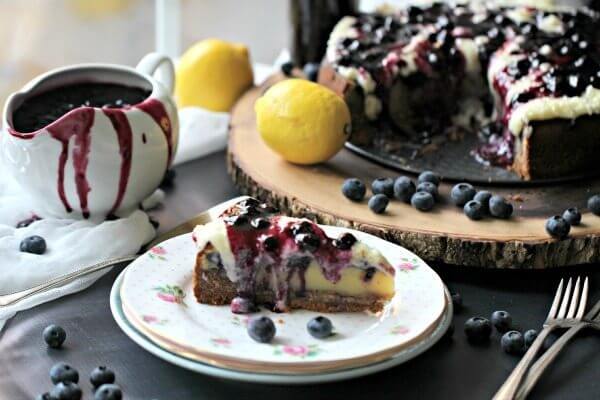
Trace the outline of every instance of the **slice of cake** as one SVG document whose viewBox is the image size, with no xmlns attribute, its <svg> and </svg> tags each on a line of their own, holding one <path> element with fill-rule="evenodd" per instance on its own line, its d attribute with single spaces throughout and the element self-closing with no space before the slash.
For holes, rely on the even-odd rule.
<svg viewBox="0 0 600 400">
<path fill-rule="evenodd" d="M 322 312 L 368 311 L 379 312 L 394 295 L 394 269 L 379 251 L 359 241 L 351 233 L 345 233 L 337 238 L 331 238 L 316 224 L 306 219 L 298 219 L 274 214 L 274 209 L 253 199 L 246 199 L 228 210 L 218 219 L 194 229 L 193 237 L 198 249 L 193 277 L 194 293 L 198 303 L 220 305 L 231 304 L 232 313 L 245 313 L 253 311 L 257 305 L 267 305 L 278 311 L 286 311 L 299 308 Z"/>
</svg>

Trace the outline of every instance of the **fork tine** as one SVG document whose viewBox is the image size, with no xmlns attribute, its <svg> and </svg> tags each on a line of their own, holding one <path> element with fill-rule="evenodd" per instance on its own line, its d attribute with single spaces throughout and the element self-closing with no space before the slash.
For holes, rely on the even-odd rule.
<svg viewBox="0 0 600 400">
<path fill-rule="evenodd" d="M 576 309 L 578 305 L 580 292 L 580 277 L 577 277 L 577 278 L 574 289 L 573 290 L 573 294 L 567 314 L 566 313 L 566 318 L 570 318 L 568 319 L 574 318 Z"/>
<path fill-rule="evenodd" d="M 581 300 L 579 304 L 579 308 L 577 312 L 576 317 L 578 319 L 582 319 L 587 305 L 588 293 L 588 277 L 586 277 L 584 281 L 581 297 Z"/>
<path fill-rule="evenodd" d="M 562 319 L 565 317 L 570 298 L 571 296 L 572 278 L 569 278 L 563 297 L 559 311 L 557 317 L 557 319 Z"/>
<path fill-rule="evenodd" d="M 559 304 L 561 297 L 563 286 L 563 279 L 561 279 L 556 292 L 551 308 L 548 314 L 547 319 L 548 320 L 554 319 L 558 310 Z"/>
</svg>

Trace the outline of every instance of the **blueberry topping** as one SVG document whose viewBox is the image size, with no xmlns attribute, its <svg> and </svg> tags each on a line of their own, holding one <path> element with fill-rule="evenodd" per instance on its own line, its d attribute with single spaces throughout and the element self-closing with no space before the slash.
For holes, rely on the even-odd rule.
<svg viewBox="0 0 600 400">
<path fill-rule="evenodd" d="M 492 330 L 491 322 L 487 319 L 482 317 L 472 317 L 465 322 L 464 329 L 466 335 L 469 341 L 473 343 L 481 343 L 489 340 Z"/>
<path fill-rule="evenodd" d="M 61 327 L 57 325 L 51 324 L 44 329 L 43 334 L 43 338 L 49 347 L 54 348 L 60 348 L 64 342 L 66 338 L 66 334 L 65 330 Z"/>
<path fill-rule="evenodd" d="M 321 339 L 328 337 L 332 335 L 333 327 L 331 321 L 327 318 L 323 316 L 319 316 L 310 320 L 307 324 L 307 329 L 310 335 L 316 338 Z"/>
<path fill-rule="evenodd" d="M 104 366 L 99 366 L 92 371 L 90 375 L 90 382 L 95 388 L 100 386 L 104 384 L 115 383 L 115 373 L 111 370 Z"/>
<path fill-rule="evenodd" d="M 254 312 L 258 310 L 256 306 L 252 300 L 245 297 L 238 296 L 233 299 L 230 304 L 230 309 L 232 313 L 237 314 L 246 314 Z"/>
<path fill-rule="evenodd" d="M 294 63 L 292 62 L 286 62 L 281 65 L 281 70 L 283 74 L 287 77 L 291 77 L 294 67 Z"/>
<path fill-rule="evenodd" d="M 317 235 L 310 233 L 301 233 L 295 236 L 295 241 L 301 249 L 306 251 L 313 252 L 317 251 L 321 244 L 320 239 Z"/>
<path fill-rule="evenodd" d="M 271 341 L 274 337 L 276 333 L 276 329 L 275 325 L 271 319 L 265 316 L 260 316 L 262 317 L 252 318 L 249 322 L 247 328 L 248 333 L 251 338 L 256 341 L 262 343 L 267 343 Z"/>
<path fill-rule="evenodd" d="M 50 392 L 50 398 L 54 400 L 80 400 L 82 396 L 82 392 L 80 387 L 76 383 L 70 382 L 59 382 Z"/>
<path fill-rule="evenodd" d="M 484 217 L 485 213 L 482 205 L 479 201 L 471 200 L 465 204 L 463 208 L 465 214 L 469 219 L 474 220 L 480 220 Z"/>
<path fill-rule="evenodd" d="M 73 368 L 69 365 L 63 362 L 61 362 L 52 366 L 50 370 L 50 377 L 53 384 L 56 384 L 60 382 L 70 382 L 77 383 L 79 380 L 79 375 L 77 370 Z"/>
<path fill-rule="evenodd" d="M 580 224 L 581 222 L 581 218 L 582 218 L 581 214 L 577 208 L 570 208 L 566 210 L 565 210 L 562 216 L 571 226 L 576 226 Z"/>
<path fill-rule="evenodd" d="M 340 237 L 333 241 L 333 245 L 337 248 L 341 250 L 348 250 L 355 244 L 357 240 L 355 236 L 350 233 L 345 233 L 340 236 Z"/>
<path fill-rule="evenodd" d="M 96 391 L 94 397 L 95 400 L 121 400 L 123 397 L 121 388 L 115 384 L 102 384 Z"/>
<path fill-rule="evenodd" d="M 429 211 L 433 208 L 435 204 L 435 200 L 433 196 L 427 192 L 421 191 L 415 193 L 411 198 L 411 205 L 418 210 L 425 212 Z"/>
<path fill-rule="evenodd" d="M 426 181 L 418 184 L 416 190 L 418 192 L 426 192 L 432 195 L 434 199 L 435 200 L 438 196 L 438 188 L 435 184 L 431 182 Z"/>
<path fill-rule="evenodd" d="M 378 178 L 373 181 L 371 185 L 372 193 L 375 194 L 382 194 L 388 197 L 388 198 L 392 198 L 394 194 L 394 180 L 391 178 Z"/>
<path fill-rule="evenodd" d="M 318 63 L 308 63 L 303 66 L 303 71 L 307 79 L 311 81 L 316 82 L 318 77 L 320 66 Z"/>
<path fill-rule="evenodd" d="M 475 195 L 473 199 L 473 200 L 477 201 L 481 204 L 483 212 L 486 214 L 490 213 L 489 212 L 489 200 L 491 199 L 492 195 L 489 191 L 478 191 Z"/>
<path fill-rule="evenodd" d="M 462 297 L 460 293 L 453 293 L 451 296 L 452 301 L 455 314 L 456 313 L 458 313 L 462 310 L 463 306 L 463 302 Z"/>
<path fill-rule="evenodd" d="M 476 193 L 475 189 L 468 183 L 459 183 L 454 186 L 451 190 L 450 196 L 453 203 L 457 206 L 462 207 L 470 200 L 472 200 Z"/>
<path fill-rule="evenodd" d="M 600 216 L 600 195 L 594 195 L 588 199 L 587 206 L 590 211 L 595 215 Z"/>
<path fill-rule="evenodd" d="M 495 195 L 490 198 L 489 202 L 489 206 L 490 214 L 494 217 L 498 218 L 507 219 L 512 215 L 513 211 L 513 207 L 511 203 L 507 202 L 505 198 L 499 195 Z"/>
<path fill-rule="evenodd" d="M 512 328 L 512 316 L 506 311 L 494 311 L 491 316 L 491 321 L 494 327 L 500 332 L 505 332 Z"/>
<path fill-rule="evenodd" d="M 260 230 L 268 228 L 271 224 L 268 219 L 262 218 L 256 218 L 251 221 L 251 226 L 256 229 L 260 229 Z"/>
<path fill-rule="evenodd" d="M 276 236 L 269 235 L 264 238 L 262 242 L 264 250 L 272 252 L 273 251 L 277 250 L 279 247 L 279 241 Z"/>
<path fill-rule="evenodd" d="M 368 202 L 368 206 L 371 211 L 377 214 L 382 214 L 386 209 L 389 203 L 389 200 L 387 196 L 383 194 L 376 194 L 370 198 Z"/>
<path fill-rule="evenodd" d="M 253 198 L 247 198 L 238 203 L 238 207 L 243 208 L 252 208 L 256 207 L 260 205 L 259 201 Z"/>
<path fill-rule="evenodd" d="M 45 239 L 38 235 L 35 235 L 24 238 L 21 242 L 20 245 L 20 251 L 23 252 L 35 254 L 40 255 L 44 254 L 46 250 L 46 243 Z"/>
<path fill-rule="evenodd" d="M 523 335 L 519 331 L 512 330 L 504 333 L 501 339 L 501 346 L 504 351 L 509 354 L 515 355 L 519 355 L 523 353 L 525 348 L 525 343 Z"/>
<path fill-rule="evenodd" d="M 359 202 L 363 200 L 365 196 L 366 192 L 366 187 L 364 183 L 360 180 L 356 178 L 350 178 L 345 180 L 342 186 L 342 192 L 344 196 L 353 201 Z"/>
<path fill-rule="evenodd" d="M 400 176 L 395 180 L 393 189 L 395 198 L 404 202 L 410 203 L 411 198 L 416 191 L 415 184 L 408 177 L 404 176 Z"/>
<path fill-rule="evenodd" d="M 266 203 L 262 203 L 259 205 L 259 209 L 264 213 L 269 214 L 273 214 L 278 212 L 278 209 Z"/>
<path fill-rule="evenodd" d="M 537 330 L 531 329 L 525 332 L 523 336 L 524 338 L 524 343 L 526 348 L 529 348 L 537 338 L 538 334 Z"/>
<path fill-rule="evenodd" d="M 248 227 L 249 223 L 249 220 L 247 216 L 243 215 L 235 215 L 230 217 L 226 218 L 226 221 L 228 224 L 237 228 L 243 228 Z"/>
<path fill-rule="evenodd" d="M 419 183 L 426 182 L 430 182 L 437 186 L 440 182 L 440 178 L 439 175 L 431 171 L 425 171 L 420 174 L 419 175 L 417 181 Z"/>
<path fill-rule="evenodd" d="M 559 216 L 553 216 L 546 221 L 545 227 L 547 232 L 553 237 L 558 239 L 562 239 L 566 238 L 569 234 L 570 230 L 570 225 L 563 217 Z"/>
<path fill-rule="evenodd" d="M 36 399 L 34 400 L 52 400 L 49 392 L 45 392 L 47 393 L 40 394 L 34 398 Z"/>
</svg>

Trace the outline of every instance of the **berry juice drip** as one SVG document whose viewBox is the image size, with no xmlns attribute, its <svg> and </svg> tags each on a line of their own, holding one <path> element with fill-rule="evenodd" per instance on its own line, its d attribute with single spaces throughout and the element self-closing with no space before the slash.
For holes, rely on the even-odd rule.
<svg viewBox="0 0 600 400">
<path fill-rule="evenodd" d="M 114 215 L 114 214 L 121 204 L 128 184 L 130 174 L 132 153 L 133 137 L 132 130 L 128 120 L 124 112 L 119 109 L 103 109 L 104 114 L 110 119 L 112 125 L 115 130 L 119 144 L 119 151 L 122 160 L 121 162 L 120 175 L 117 194 L 115 201 L 108 215 Z"/>
<path fill-rule="evenodd" d="M 164 133 L 167 144 L 168 151 L 167 168 L 171 163 L 173 154 L 173 143 L 172 124 L 164 106 L 161 102 L 155 99 L 148 99 L 142 103 L 134 105 L 134 107 L 143 111 L 149 115 L 160 127 Z"/>
</svg>

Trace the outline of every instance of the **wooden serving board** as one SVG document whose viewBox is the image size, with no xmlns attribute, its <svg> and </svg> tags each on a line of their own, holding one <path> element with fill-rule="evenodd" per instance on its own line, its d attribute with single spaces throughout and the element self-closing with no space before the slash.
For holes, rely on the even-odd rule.
<svg viewBox="0 0 600 400">
<path fill-rule="evenodd" d="M 362 203 L 353 203 L 341 194 L 341 184 L 347 177 L 358 177 L 368 185 L 376 177 L 396 177 L 398 172 L 386 168 L 344 149 L 328 162 L 313 166 L 300 166 L 286 162 L 273 152 L 262 142 L 256 127 L 254 102 L 267 88 L 282 77 L 274 76 L 262 86 L 251 89 L 239 100 L 232 112 L 227 162 L 232 179 L 242 192 L 272 203 L 291 215 L 307 217 L 324 224 L 352 227 L 400 244 L 429 261 L 488 268 L 546 268 L 600 262 L 600 218 L 585 210 L 587 198 L 600 191 L 600 178 L 542 186 L 497 187 L 489 186 L 484 188 L 512 200 L 515 211 L 510 221 L 488 218 L 481 221 L 470 221 L 461 210 L 448 202 L 452 183 L 442 183 L 439 188 L 442 199 L 431 212 L 423 213 L 400 201 L 391 201 L 385 214 L 377 215 L 368 210 L 366 198 Z M 582 225 L 571 229 L 571 237 L 560 241 L 552 239 L 545 231 L 545 220 L 552 215 L 560 214 L 569 207 L 578 207 L 583 213 Z"/>
</svg>

